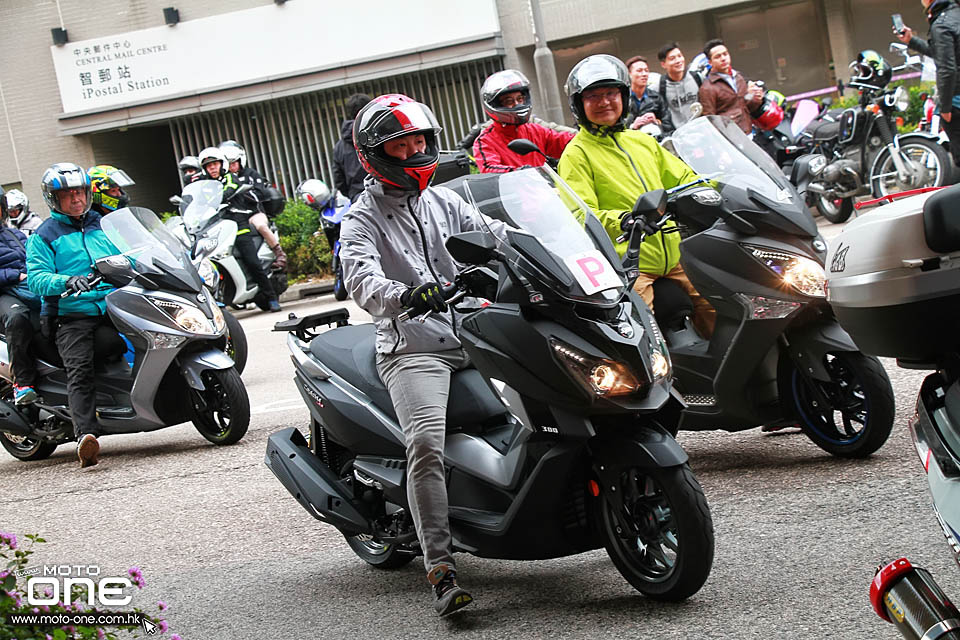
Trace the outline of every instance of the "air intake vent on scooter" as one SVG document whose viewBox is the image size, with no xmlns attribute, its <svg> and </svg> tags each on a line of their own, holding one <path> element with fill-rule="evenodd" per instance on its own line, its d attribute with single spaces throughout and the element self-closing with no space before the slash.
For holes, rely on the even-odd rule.
<svg viewBox="0 0 960 640">
<path fill-rule="evenodd" d="M 711 406 L 716 405 L 716 397 L 712 395 L 684 395 L 683 399 L 686 404 L 693 406 Z"/>
</svg>

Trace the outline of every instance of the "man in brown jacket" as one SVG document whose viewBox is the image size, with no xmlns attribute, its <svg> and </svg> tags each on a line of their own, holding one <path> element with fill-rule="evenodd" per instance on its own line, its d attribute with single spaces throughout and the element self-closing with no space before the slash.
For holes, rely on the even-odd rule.
<svg viewBox="0 0 960 640">
<path fill-rule="evenodd" d="M 715 114 L 730 117 L 747 134 L 751 134 L 752 124 L 751 111 L 757 109 L 762 102 L 763 91 L 752 82 L 748 82 L 744 76 L 732 68 L 731 55 L 721 39 L 712 39 L 705 44 L 704 51 L 711 65 L 711 70 L 699 90 L 699 100 L 703 108 L 703 115 Z"/>
</svg>

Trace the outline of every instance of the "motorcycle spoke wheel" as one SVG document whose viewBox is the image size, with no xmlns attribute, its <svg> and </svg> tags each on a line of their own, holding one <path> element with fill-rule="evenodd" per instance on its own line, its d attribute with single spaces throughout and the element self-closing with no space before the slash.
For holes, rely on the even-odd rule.
<svg viewBox="0 0 960 640">
<path fill-rule="evenodd" d="M 919 188 L 934 186 L 942 186 L 945 181 L 947 165 L 945 161 L 945 152 L 938 146 L 931 142 L 915 140 L 901 145 L 901 153 L 911 162 L 917 173 L 906 183 L 901 181 L 895 164 L 891 155 L 888 150 L 884 150 L 881 161 L 877 165 L 878 171 L 871 176 L 876 195 L 882 196 Z"/>
<path fill-rule="evenodd" d="M 859 353 L 827 354 L 824 365 L 830 377 L 830 382 L 804 379 L 794 368 L 791 377 L 792 396 L 800 419 L 801 428 L 814 443 L 832 454 L 844 457 L 864 457 L 873 453 L 885 443 L 892 428 L 894 413 L 894 400 L 889 380 L 879 361 Z"/>
</svg>

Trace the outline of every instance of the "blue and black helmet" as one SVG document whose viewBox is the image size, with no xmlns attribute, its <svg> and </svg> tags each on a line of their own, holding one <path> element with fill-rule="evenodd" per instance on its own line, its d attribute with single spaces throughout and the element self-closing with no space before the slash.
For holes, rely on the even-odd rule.
<svg viewBox="0 0 960 640">
<path fill-rule="evenodd" d="M 52 211 L 68 215 L 61 209 L 58 194 L 60 190 L 79 187 L 85 190 L 86 207 L 84 213 L 89 210 L 92 202 L 92 192 L 91 179 L 83 168 L 73 163 L 66 162 L 53 164 L 44 173 L 41 180 L 41 188 L 45 201 Z"/>
</svg>

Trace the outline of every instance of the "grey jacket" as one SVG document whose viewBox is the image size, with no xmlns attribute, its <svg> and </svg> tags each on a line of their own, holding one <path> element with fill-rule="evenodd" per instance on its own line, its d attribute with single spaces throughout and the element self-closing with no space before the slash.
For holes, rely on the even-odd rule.
<svg viewBox="0 0 960 640">
<path fill-rule="evenodd" d="M 342 220 L 340 257 L 345 285 L 355 302 L 374 317 L 377 328 L 377 353 L 390 354 L 437 352 L 461 347 L 458 335 L 461 316 L 451 308 L 445 313 L 432 314 L 422 323 L 415 320 L 401 322 L 396 318 L 404 309 L 400 301 L 401 294 L 410 287 L 432 281 L 444 284 L 452 281 L 461 268 L 445 248 L 446 239 L 452 234 L 484 228 L 480 214 L 455 193 L 444 187 L 429 187 L 421 193 L 384 188 L 382 183 L 368 176 L 363 191 Z M 505 224 L 484 217 L 491 231 L 504 238 Z"/>
<path fill-rule="evenodd" d="M 958 65 L 960 65 L 960 7 L 952 1 L 946 2 L 940 1 L 930 5 L 930 23 L 929 42 L 915 36 L 909 42 L 908 47 L 934 59 L 937 69 L 937 82 L 939 106 L 942 113 L 949 113 L 953 107 L 953 98 L 960 93 L 960 82 L 958 82 Z"/>
</svg>

